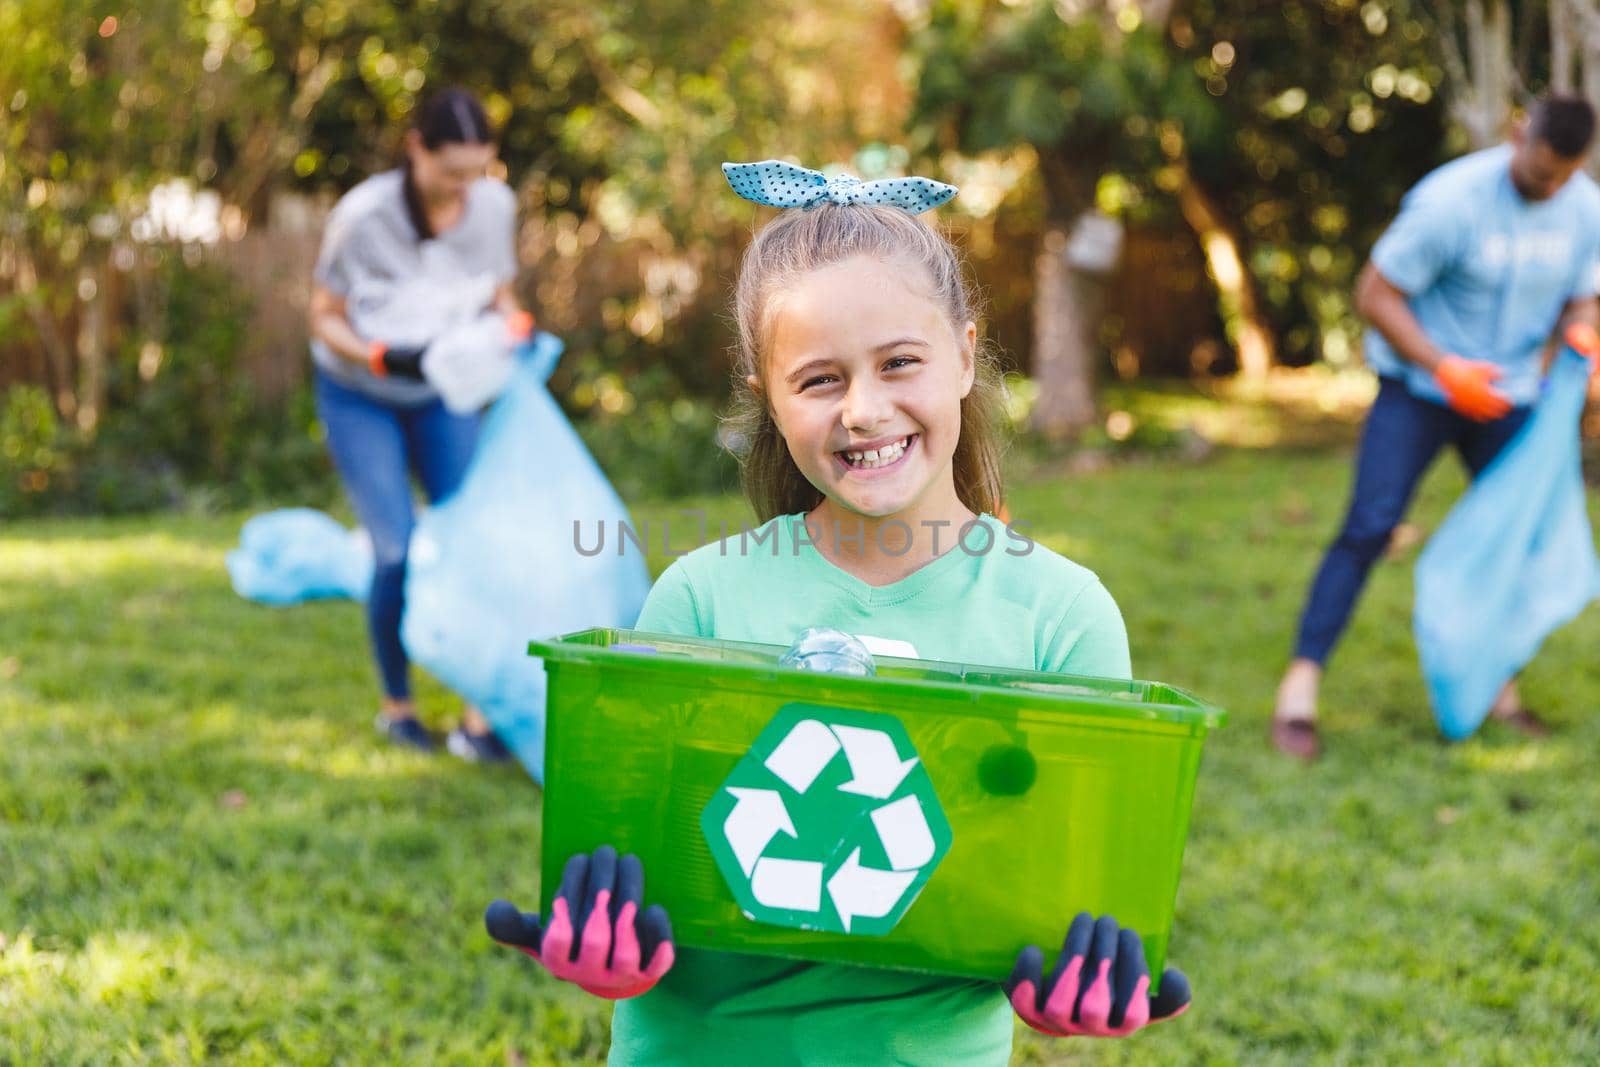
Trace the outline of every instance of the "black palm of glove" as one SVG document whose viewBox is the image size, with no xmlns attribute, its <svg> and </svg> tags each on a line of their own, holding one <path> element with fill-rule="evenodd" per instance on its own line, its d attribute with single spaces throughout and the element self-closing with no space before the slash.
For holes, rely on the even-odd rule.
<svg viewBox="0 0 1600 1067">
<path fill-rule="evenodd" d="M 421 367 L 422 358 L 428 346 L 423 345 L 409 345 L 383 346 L 381 360 L 385 375 L 402 379 L 420 381 L 424 379 Z"/>
<path fill-rule="evenodd" d="M 1073 920 L 1055 966 L 1047 980 L 1043 975 L 1043 954 L 1037 946 L 1024 947 L 1004 988 L 1016 1012 L 1033 1029 L 1052 1036 L 1118 1037 L 1128 1035 L 1152 1022 L 1181 1014 L 1190 1004 L 1190 986 L 1183 973 L 1172 967 L 1163 973 L 1159 995 L 1151 999 L 1148 994 L 1150 979 L 1140 937 L 1132 929 L 1121 929 L 1109 915 L 1096 920 L 1086 911 Z"/>
</svg>

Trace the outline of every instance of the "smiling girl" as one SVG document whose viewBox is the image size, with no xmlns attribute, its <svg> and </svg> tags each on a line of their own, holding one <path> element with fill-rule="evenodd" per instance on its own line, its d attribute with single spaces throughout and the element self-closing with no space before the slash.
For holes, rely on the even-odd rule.
<svg viewBox="0 0 1600 1067">
<path fill-rule="evenodd" d="M 791 208 L 757 234 L 745 254 L 735 302 L 740 335 L 734 427 L 747 444 L 742 466 L 746 492 L 763 526 L 750 537 L 708 545 L 674 562 L 653 587 L 637 629 L 788 646 L 808 626 L 829 626 L 854 634 L 875 651 L 940 660 L 1124 678 L 1131 676 L 1126 633 L 1115 602 L 1092 573 L 1039 545 L 1020 548 L 995 516 L 1001 497 L 997 367 L 978 341 L 976 316 L 955 249 L 914 214 L 954 196 L 955 189 L 919 177 L 863 184 L 771 162 L 723 168 L 736 192 L 762 203 Z M 636 858 L 605 849 L 571 858 L 550 916 L 544 921 L 497 900 L 486 917 L 492 937 L 527 951 L 555 975 L 619 1002 L 613 1022 L 612 1064 L 1005 1064 L 1010 1056 L 1013 1013 L 1048 1035 L 1122 1036 L 1188 1006 L 1188 982 L 1170 969 L 1153 1001 L 1139 937 L 1107 917 L 1077 916 L 1048 978 L 1039 947 L 1027 946 L 1006 983 L 677 949 L 660 907 L 641 913 L 643 873 Z"/>
</svg>

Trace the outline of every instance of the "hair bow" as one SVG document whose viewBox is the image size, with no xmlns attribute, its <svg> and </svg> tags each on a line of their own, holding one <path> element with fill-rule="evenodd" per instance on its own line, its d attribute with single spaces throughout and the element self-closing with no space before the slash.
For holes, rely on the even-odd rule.
<svg viewBox="0 0 1600 1067">
<path fill-rule="evenodd" d="M 722 163 L 722 170 L 731 187 L 742 198 L 773 207 L 811 209 L 823 203 L 840 204 L 882 204 L 898 207 L 914 215 L 942 205 L 957 194 L 957 187 L 922 177 L 889 178 L 865 182 L 848 174 L 830 178 L 822 173 L 778 160 L 746 164 Z"/>
</svg>

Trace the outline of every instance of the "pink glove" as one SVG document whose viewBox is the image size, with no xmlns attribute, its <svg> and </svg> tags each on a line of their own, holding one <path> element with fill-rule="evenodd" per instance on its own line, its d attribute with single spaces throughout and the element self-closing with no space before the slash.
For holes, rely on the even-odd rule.
<svg viewBox="0 0 1600 1067">
<path fill-rule="evenodd" d="M 572 982 L 589 993 L 609 999 L 629 998 L 647 992 L 672 966 L 675 956 L 670 925 L 665 909 L 657 904 L 640 913 L 643 885 L 642 864 L 631 853 L 620 858 L 611 846 L 601 846 L 592 854 L 576 854 L 569 859 L 547 923 L 535 915 L 521 912 L 507 900 L 495 900 L 487 909 L 484 920 L 491 938 L 524 951 L 558 979 Z"/>
<path fill-rule="evenodd" d="M 1435 376 L 1451 408 L 1459 413 L 1477 421 L 1489 421 L 1503 417 L 1511 410 L 1512 405 L 1509 399 L 1491 384 L 1504 374 L 1500 368 L 1486 361 L 1469 360 L 1456 356 L 1446 356 L 1435 369 Z"/>
<path fill-rule="evenodd" d="M 1097 922 L 1085 911 L 1074 918 L 1064 941 L 1062 951 L 1048 980 L 1042 978 L 1043 953 L 1032 944 L 1020 952 L 1012 973 L 1004 987 L 1016 1013 L 1033 1029 L 1051 1036 L 1123 1037 L 1152 1022 L 1184 1013 L 1191 1001 L 1187 978 L 1174 967 L 1164 971 L 1159 995 L 1153 1001 L 1148 997 L 1149 973 L 1139 935 L 1131 929 L 1121 929 L 1111 916 L 1102 916 Z"/>
</svg>

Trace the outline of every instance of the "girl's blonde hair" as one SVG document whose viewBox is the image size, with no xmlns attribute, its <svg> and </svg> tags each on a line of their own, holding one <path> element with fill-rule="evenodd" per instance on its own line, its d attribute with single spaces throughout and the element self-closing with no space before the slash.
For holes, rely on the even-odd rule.
<svg viewBox="0 0 1600 1067">
<path fill-rule="evenodd" d="M 930 288 L 928 296 L 944 310 L 956 331 L 979 317 L 956 248 L 942 235 L 898 207 L 825 204 L 808 211 L 788 210 L 757 233 L 745 252 L 736 289 L 735 308 L 740 343 L 734 369 L 733 404 L 723 424 L 740 462 L 743 487 L 761 523 L 779 515 L 812 510 L 823 498 L 795 465 L 765 398 L 765 350 L 774 298 L 804 274 L 860 255 L 886 262 L 921 266 Z M 1000 510 L 1003 489 L 1000 461 L 1003 445 L 1000 415 L 1003 385 L 996 357 L 981 338 L 976 348 L 974 383 L 960 407 L 961 427 L 953 459 L 954 488 L 963 504 L 974 512 L 994 514 Z M 753 375 L 764 387 L 758 392 L 747 380 Z"/>
</svg>

